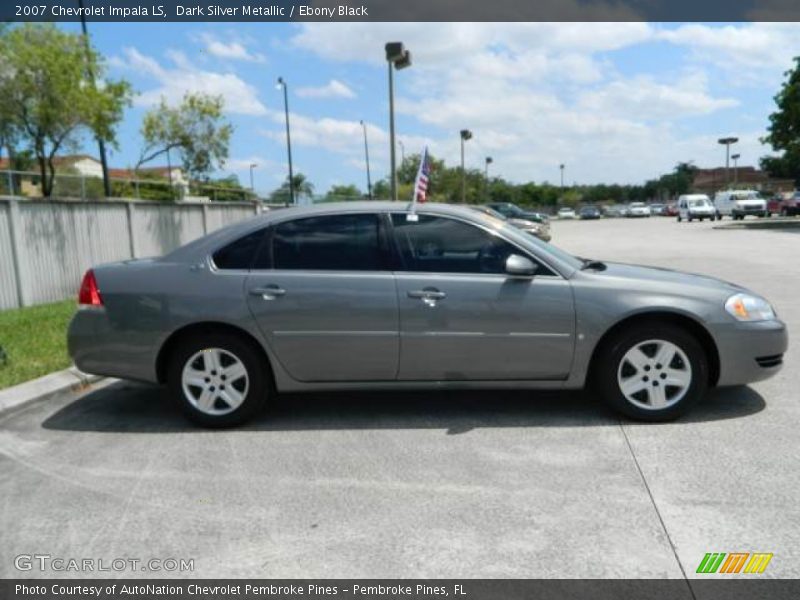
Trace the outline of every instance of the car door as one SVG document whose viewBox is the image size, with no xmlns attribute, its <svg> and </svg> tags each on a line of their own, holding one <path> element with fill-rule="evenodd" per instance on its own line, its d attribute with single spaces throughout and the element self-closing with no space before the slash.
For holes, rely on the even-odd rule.
<svg viewBox="0 0 800 600">
<path fill-rule="evenodd" d="M 245 284 L 249 308 L 281 364 L 294 379 L 305 382 L 394 380 L 397 372 L 399 347 L 398 310 L 394 279 L 388 264 L 388 249 L 383 219 L 374 213 L 342 213 L 292 219 L 274 225 L 268 233 L 264 263 L 268 268 L 254 268 Z"/>
<path fill-rule="evenodd" d="M 533 258 L 492 231 L 453 217 L 424 214 L 417 215 L 417 220 L 408 220 L 404 213 L 392 214 L 393 234 L 402 263 L 396 272 L 400 325 L 400 380 L 541 380 L 562 379 L 568 376 L 574 352 L 575 318 L 573 297 L 569 282 L 544 265 L 539 263 L 537 274 L 531 278 L 510 277 L 505 272 L 505 261 L 511 253 Z"/>
</svg>

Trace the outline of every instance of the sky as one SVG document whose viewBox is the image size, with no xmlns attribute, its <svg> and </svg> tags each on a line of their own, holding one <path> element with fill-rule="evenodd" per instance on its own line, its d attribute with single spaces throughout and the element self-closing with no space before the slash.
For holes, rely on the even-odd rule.
<svg viewBox="0 0 800 600">
<path fill-rule="evenodd" d="M 320 194 L 336 183 L 367 188 L 361 120 L 366 122 L 373 182 L 387 175 L 389 167 L 387 67 L 383 47 L 386 41 L 402 41 L 412 53 L 413 65 L 395 75 L 397 135 L 407 154 L 420 152 L 426 144 L 433 155 L 454 166 L 460 162 L 459 130 L 469 128 L 475 136 L 466 143 L 466 167 L 483 168 L 485 156 L 493 157 L 489 173 L 516 182 L 558 182 L 563 162 L 566 184 L 641 183 L 670 170 L 680 161 L 692 161 L 701 168 L 724 164 L 724 148 L 715 140 L 732 134 L 741 140 L 732 149 L 741 155 L 739 165 L 754 165 L 770 149 L 759 144 L 774 106 L 773 98 L 800 51 L 800 23 L 696 24 L 600 23 L 265 23 L 238 24 L 190 23 L 89 23 L 93 45 L 107 58 L 107 76 L 128 79 L 137 93 L 118 131 L 119 149 L 110 154 L 109 163 L 117 168 L 135 165 L 143 143 L 139 131 L 143 114 L 163 97 L 176 103 L 187 90 L 223 95 L 228 119 L 235 125 L 228 160 L 219 175 L 237 174 L 244 185 L 249 185 L 249 165 L 255 162 L 255 189 L 267 193 L 285 180 L 287 169 L 283 98 L 275 83 L 281 75 L 288 83 L 294 169 L 305 174 Z M 97 154 L 87 138 L 83 150 Z M 77 31 L 77 24 L 64 24 L 63 28 Z"/>
</svg>

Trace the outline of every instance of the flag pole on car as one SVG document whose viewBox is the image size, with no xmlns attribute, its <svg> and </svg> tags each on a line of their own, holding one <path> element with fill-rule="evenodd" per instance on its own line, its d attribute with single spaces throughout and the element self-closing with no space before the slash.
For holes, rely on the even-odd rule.
<svg viewBox="0 0 800 600">
<path fill-rule="evenodd" d="M 424 203 L 427 198 L 431 168 L 431 163 L 428 152 L 427 145 L 421 155 L 420 162 L 414 185 L 412 200 L 407 220 L 415 221 L 419 219 L 415 212 L 417 203 Z"/>
</svg>

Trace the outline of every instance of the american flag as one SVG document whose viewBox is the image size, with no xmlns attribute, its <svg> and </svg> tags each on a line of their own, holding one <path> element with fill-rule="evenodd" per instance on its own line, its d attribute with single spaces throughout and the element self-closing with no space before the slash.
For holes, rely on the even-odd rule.
<svg viewBox="0 0 800 600">
<path fill-rule="evenodd" d="M 427 147 L 426 146 L 421 157 L 419 169 L 416 178 L 414 189 L 414 202 L 424 203 L 427 198 L 431 168 L 432 167 Z"/>
</svg>

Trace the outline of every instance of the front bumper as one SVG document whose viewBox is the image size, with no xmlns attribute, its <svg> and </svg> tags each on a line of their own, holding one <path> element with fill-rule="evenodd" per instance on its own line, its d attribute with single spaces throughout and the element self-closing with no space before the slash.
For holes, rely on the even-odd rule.
<svg viewBox="0 0 800 600">
<path fill-rule="evenodd" d="M 766 379 L 776 374 L 782 367 L 782 358 L 788 348 L 788 331 L 784 322 L 777 320 L 752 323 L 736 323 L 720 327 L 714 332 L 720 359 L 720 372 L 718 385 L 723 386 L 748 384 Z"/>
<path fill-rule="evenodd" d="M 744 206 L 736 206 L 732 208 L 732 213 L 738 215 L 764 215 L 767 211 L 766 206 L 752 205 L 746 205 Z"/>
</svg>

